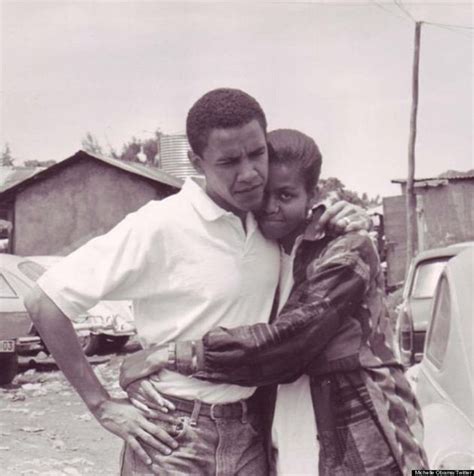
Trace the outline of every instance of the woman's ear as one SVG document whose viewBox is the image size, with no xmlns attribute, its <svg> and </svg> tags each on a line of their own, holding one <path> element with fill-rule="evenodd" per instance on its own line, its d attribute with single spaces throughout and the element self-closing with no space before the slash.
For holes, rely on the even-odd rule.
<svg viewBox="0 0 474 476">
<path fill-rule="evenodd" d="M 202 160 L 202 158 L 191 150 L 189 150 L 188 153 L 188 158 L 191 163 L 195 169 L 198 173 L 203 174 L 203 169 L 201 164 Z"/>
<path fill-rule="evenodd" d="M 307 208 L 309 213 L 312 207 L 317 204 L 320 200 L 320 191 L 318 186 L 317 186 L 310 192 L 308 192 L 308 203 Z"/>
</svg>

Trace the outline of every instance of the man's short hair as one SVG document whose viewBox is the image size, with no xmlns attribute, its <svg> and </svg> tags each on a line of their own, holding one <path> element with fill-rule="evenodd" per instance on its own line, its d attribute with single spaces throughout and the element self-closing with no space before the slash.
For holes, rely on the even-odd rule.
<svg viewBox="0 0 474 476">
<path fill-rule="evenodd" d="M 207 147 L 210 134 L 214 129 L 225 129 L 244 126 L 253 120 L 257 120 L 266 135 L 267 124 L 265 115 L 260 105 L 252 96 L 238 89 L 220 88 L 209 92 L 196 101 L 189 111 L 186 123 L 186 130 L 189 143 L 194 153 L 201 156 L 205 148 Z"/>
<path fill-rule="evenodd" d="M 322 155 L 315 141 L 310 137 L 299 131 L 290 129 L 278 129 L 268 133 L 267 138 L 270 164 L 275 163 L 294 165 L 298 168 L 300 176 L 304 183 L 307 192 L 314 192 L 319 179 L 322 162 Z"/>
</svg>

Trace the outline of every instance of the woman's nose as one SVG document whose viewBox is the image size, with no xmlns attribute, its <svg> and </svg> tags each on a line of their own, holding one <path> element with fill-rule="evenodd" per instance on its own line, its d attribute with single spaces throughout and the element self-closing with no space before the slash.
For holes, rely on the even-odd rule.
<svg viewBox="0 0 474 476">
<path fill-rule="evenodd" d="M 270 196 L 271 197 L 266 197 L 266 199 L 264 205 L 264 209 L 265 213 L 270 214 L 272 214 L 278 212 L 279 207 L 278 205 L 278 201 Z"/>
</svg>

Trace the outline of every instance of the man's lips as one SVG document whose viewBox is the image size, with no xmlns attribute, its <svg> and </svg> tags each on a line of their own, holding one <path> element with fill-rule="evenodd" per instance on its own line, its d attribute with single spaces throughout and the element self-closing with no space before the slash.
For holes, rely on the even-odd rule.
<svg viewBox="0 0 474 476">
<path fill-rule="evenodd" d="M 263 184 L 259 184 L 254 186 L 236 190 L 235 193 L 243 193 L 241 194 L 251 193 L 263 188 Z"/>
<path fill-rule="evenodd" d="M 284 220 L 280 218 L 269 216 L 260 216 L 259 219 L 260 222 L 271 223 L 269 224 L 276 223 L 284 223 Z"/>
</svg>

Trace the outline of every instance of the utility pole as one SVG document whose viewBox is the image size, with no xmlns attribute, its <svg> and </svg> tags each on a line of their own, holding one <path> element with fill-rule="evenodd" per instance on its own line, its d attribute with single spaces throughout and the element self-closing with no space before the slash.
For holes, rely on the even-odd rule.
<svg viewBox="0 0 474 476">
<path fill-rule="evenodd" d="M 420 46 L 421 26 L 422 22 L 416 22 L 415 27 L 415 37 L 412 82 L 412 99 L 408 156 L 408 174 L 406 186 L 407 245 L 407 263 L 406 270 L 408 270 L 411 260 L 416 255 L 417 245 L 417 226 L 416 203 L 416 198 L 414 185 L 415 167 L 415 148 L 417 128 L 418 92 L 419 80 L 419 58 Z"/>
</svg>

